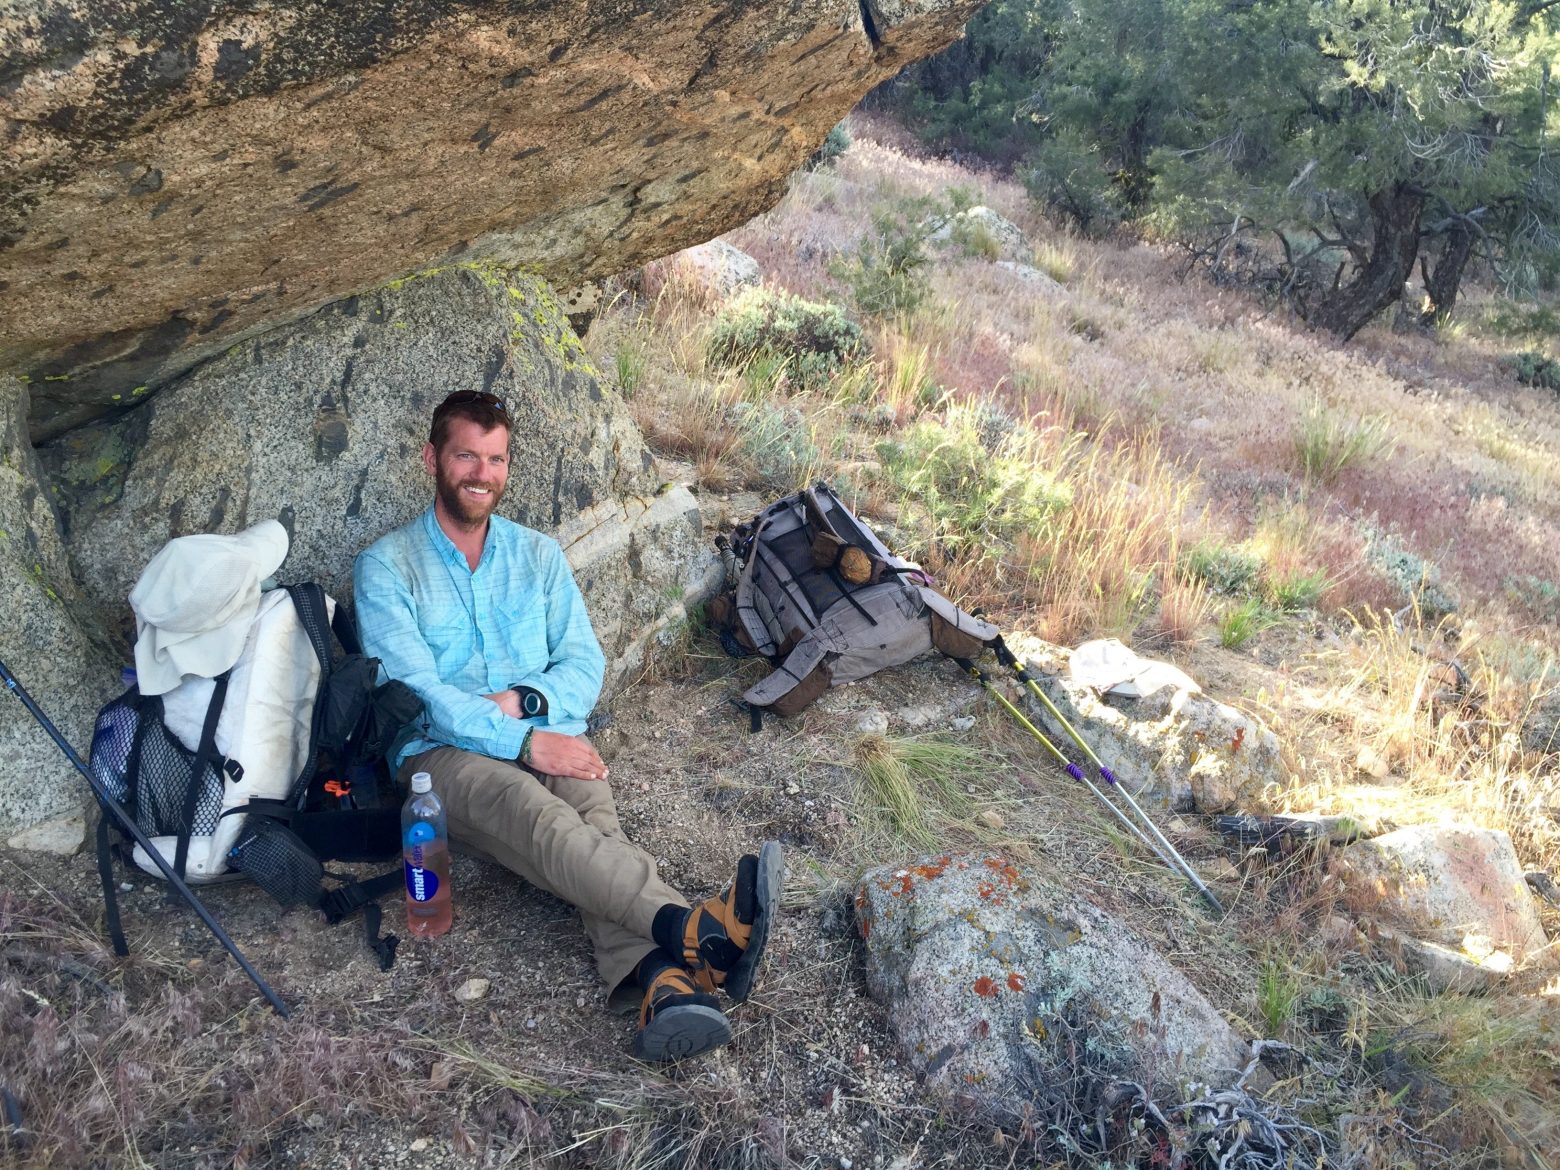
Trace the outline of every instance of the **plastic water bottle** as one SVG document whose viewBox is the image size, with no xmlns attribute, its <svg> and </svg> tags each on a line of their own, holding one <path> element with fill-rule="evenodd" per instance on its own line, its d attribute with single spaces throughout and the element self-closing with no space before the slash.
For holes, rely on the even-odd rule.
<svg viewBox="0 0 1560 1170">
<path fill-rule="evenodd" d="M 411 795 L 402 810 L 403 853 L 409 933 L 415 937 L 430 938 L 442 935 L 450 929 L 452 918 L 450 879 L 450 861 L 446 816 L 441 803 L 433 790 L 430 773 L 418 772 L 411 777 Z"/>
</svg>

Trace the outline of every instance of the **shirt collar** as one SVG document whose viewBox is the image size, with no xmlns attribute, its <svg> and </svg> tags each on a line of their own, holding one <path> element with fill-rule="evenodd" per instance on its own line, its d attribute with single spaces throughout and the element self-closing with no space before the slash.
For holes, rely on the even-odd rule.
<svg viewBox="0 0 1560 1170">
<path fill-rule="evenodd" d="M 423 523 L 433 549 L 448 563 L 471 571 L 467 564 L 465 556 L 454 544 L 439 524 L 434 505 L 430 504 L 423 514 Z M 491 517 L 478 566 L 485 564 L 492 558 L 495 541 L 495 526 Z"/>
</svg>

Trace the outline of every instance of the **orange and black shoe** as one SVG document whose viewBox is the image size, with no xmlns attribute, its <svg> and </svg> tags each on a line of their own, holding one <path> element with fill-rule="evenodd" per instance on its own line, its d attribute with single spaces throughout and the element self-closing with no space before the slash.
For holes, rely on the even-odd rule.
<svg viewBox="0 0 1560 1170">
<path fill-rule="evenodd" d="M 747 1000 L 758 975 L 772 924 L 777 917 L 784 876 L 783 850 L 777 841 L 766 842 L 757 857 L 746 855 L 739 863 L 736 881 L 720 896 L 708 900 L 689 911 L 683 931 L 682 960 L 707 990 L 722 989 L 737 1003 Z"/>
<path fill-rule="evenodd" d="M 640 1026 L 634 1042 L 634 1055 L 643 1061 L 668 1061 L 692 1057 L 728 1043 L 732 1037 L 731 1029 L 715 996 L 702 989 L 690 972 L 667 962 L 645 991 L 640 1016 Z"/>
</svg>

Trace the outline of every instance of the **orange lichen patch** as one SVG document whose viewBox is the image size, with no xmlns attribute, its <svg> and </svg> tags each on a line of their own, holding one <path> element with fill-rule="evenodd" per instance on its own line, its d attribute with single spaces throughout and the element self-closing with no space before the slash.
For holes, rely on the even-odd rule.
<svg viewBox="0 0 1560 1170">
<path fill-rule="evenodd" d="M 915 867 L 914 872 L 929 880 L 942 876 L 951 858 L 943 857 L 937 859 L 933 862 Z"/>
<path fill-rule="evenodd" d="M 1231 753 L 1234 754 L 1241 748 L 1246 731 L 1245 727 L 1238 727 L 1231 741 Z"/>
<path fill-rule="evenodd" d="M 974 982 L 973 989 L 976 994 L 983 997 L 991 998 L 997 996 L 1001 986 L 994 980 L 987 976 L 980 976 Z"/>
<path fill-rule="evenodd" d="M 1025 983 L 1023 976 L 1015 972 L 1008 975 L 1007 980 L 1007 985 L 1009 989 L 1015 992 L 1023 992 Z"/>
<path fill-rule="evenodd" d="M 886 879 L 879 879 L 878 884 L 880 888 L 894 897 L 902 897 L 910 893 L 913 887 L 913 880 L 909 870 L 899 870 Z"/>
<path fill-rule="evenodd" d="M 869 938 L 872 926 L 872 921 L 869 915 L 864 914 L 860 919 L 859 929 L 863 939 Z"/>
<path fill-rule="evenodd" d="M 986 858 L 984 862 L 985 867 L 998 877 L 1010 888 L 1022 888 L 1024 884 L 1018 869 L 1011 862 L 999 857 Z"/>
<path fill-rule="evenodd" d="M 978 884 L 977 889 L 978 896 L 984 899 L 989 899 L 995 891 L 995 887 L 989 882 L 982 881 Z"/>
</svg>

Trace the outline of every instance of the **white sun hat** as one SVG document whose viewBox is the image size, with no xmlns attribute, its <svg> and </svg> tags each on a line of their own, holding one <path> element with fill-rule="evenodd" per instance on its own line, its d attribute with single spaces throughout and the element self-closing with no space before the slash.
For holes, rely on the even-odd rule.
<svg viewBox="0 0 1560 1170">
<path fill-rule="evenodd" d="M 195 534 L 171 540 L 151 559 L 128 597 L 138 625 L 135 652 L 138 687 L 143 695 L 161 695 L 175 688 L 185 676 L 212 678 L 233 667 L 242 652 L 249 627 L 258 609 L 262 582 L 275 573 L 287 554 L 289 542 L 286 528 L 276 520 L 266 520 L 236 535 Z"/>
</svg>

